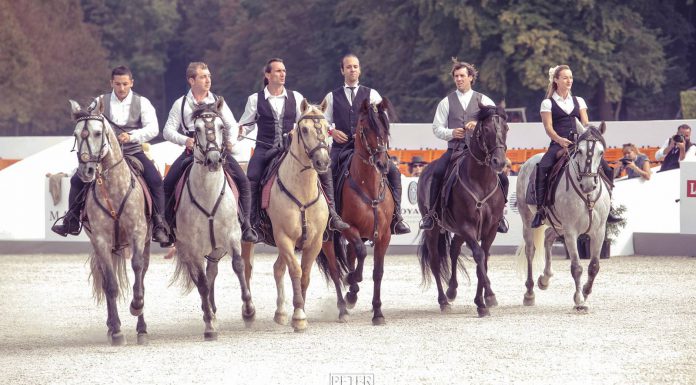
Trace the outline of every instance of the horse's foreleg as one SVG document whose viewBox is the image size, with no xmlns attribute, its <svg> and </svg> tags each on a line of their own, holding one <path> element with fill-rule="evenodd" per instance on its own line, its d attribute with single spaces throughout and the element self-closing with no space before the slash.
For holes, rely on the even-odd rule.
<svg viewBox="0 0 696 385">
<path fill-rule="evenodd" d="M 348 243 L 347 252 L 349 265 L 351 270 L 347 275 L 346 280 L 349 285 L 349 289 L 346 295 L 345 300 L 349 309 L 352 309 L 355 305 L 357 301 L 357 294 L 359 291 L 359 287 L 358 283 L 362 281 L 362 273 L 363 265 L 366 253 L 366 249 L 359 234 L 355 228 L 351 227 L 343 232 L 343 236 L 347 239 Z M 356 258 L 357 260 L 357 268 L 356 265 Z"/>
<path fill-rule="evenodd" d="M 274 276 L 276 283 L 277 294 L 276 305 L 276 309 L 274 317 L 275 322 L 281 325 L 287 325 L 287 314 L 285 310 L 285 302 L 284 279 L 285 272 L 286 268 L 286 264 L 281 255 L 279 255 L 274 265 Z"/>
<path fill-rule="evenodd" d="M 253 303 L 251 294 L 248 285 L 247 276 L 245 276 L 246 268 L 244 259 L 242 258 L 243 248 L 238 245 L 240 244 L 231 245 L 232 255 L 232 264 L 233 270 L 237 276 L 240 284 L 241 298 L 243 302 L 242 307 L 242 316 L 245 323 L 249 327 L 254 320 L 255 316 L 255 307 Z"/>
<path fill-rule="evenodd" d="M 108 330 L 107 334 L 111 344 L 115 346 L 122 345 L 126 343 L 125 337 L 121 331 L 121 324 L 117 307 L 117 302 L 119 291 L 118 279 L 112 263 L 114 257 L 111 253 L 111 247 L 108 245 L 103 245 L 100 247 L 95 247 L 95 256 L 92 258 L 97 258 L 96 263 L 96 267 L 99 271 L 101 278 L 102 287 L 107 303 L 107 323 Z"/>
<path fill-rule="evenodd" d="M 208 286 L 208 296 L 212 312 L 216 314 L 217 309 L 215 301 L 215 281 L 218 274 L 218 262 L 207 261 L 206 266 L 206 275 Z"/>
<path fill-rule="evenodd" d="M 579 262 L 579 255 L 577 247 L 577 234 L 570 234 L 566 232 L 564 235 L 564 240 L 566 249 L 571 260 L 571 274 L 575 283 L 575 290 L 574 297 L 575 309 L 580 312 L 585 312 L 587 308 L 584 303 L 584 299 L 581 293 L 580 286 L 583 269 Z"/>
<path fill-rule="evenodd" d="M 302 275 L 302 270 L 300 264 L 296 259 L 294 255 L 294 244 L 288 240 L 284 241 L 278 242 L 278 247 L 280 256 L 284 261 L 288 268 L 293 292 L 293 307 L 294 309 L 291 323 L 294 330 L 297 331 L 302 331 L 306 329 L 307 325 L 306 315 L 304 311 L 304 299 L 302 293 L 301 281 Z"/>
<path fill-rule="evenodd" d="M 586 302 L 591 293 L 594 280 L 598 273 L 600 268 L 599 261 L 603 241 L 602 243 L 595 239 L 598 237 L 593 237 L 589 240 L 591 241 L 590 248 L 591 254 L 591 258 L 590 262 L 588 266 L 588 279 L 586 283 L 583 287 L 583 295 Z M 603 229 L 600 233 L 604 233 Z"/>
<path fill-rule="evenodd" d="M 204 339 L 208 341 L 216 340 L 218 336 L 218 332 L 216 326 L 215 314 L 212 311 L 209 298 L 209 286 L 206 274 L 203 267 L 203 262 L 196 262 L 194 263 L 189 263 L 187 267 L 191 278 L 198 290 L 201 301 L 201 308 L 203 312 L 203 319 L 205 324 Z"/>
<path fill-rule="evenodd" d="M 528 223 L 523 223 L 523 237 L 525 244 L 524 252 L 526 257 L 527 265 L 527 278 L 525 282 L 526 289 L 523 299 L 523 306 L 532 306 L 535 304 L 535 300 L 533 272 L 533 263 L 536 250 L 535 241 L 535 230 L 531 228 Z M 525 217 L 523 216 L 523 222 Z"/>
<path fill-rule="evenodd" d="M 250 281 L 252 276 L 253 270 L 254 248 L 254 244 L 250 242 L 241 242 L 241 256 L 244 262 L 244 275 L 246 282 L 246 286 L 250 291 Z"/>
<path fill-rule="evenodd" d="M 548 288 L 550 279 L 553 275 L 552 266 L 552 256 L 553 244 L 557 236 L 556 231 L 549 227 L 546 231 L 544 240 L 545 254 L 545 266 L 543 272 L 538 279 L 538 286 L 541 290 L 545 290 Z"/>
<path fill-rule="evenodd" d="M 328 262 L 329 272 L 335 287 L 337 298 L 337 305 L 339 312 L 338 322 L 347 322 L 347 318 L 348 314 L 345 300 L 343 299 L 341 278 L 339 268 L 336 257 L 333 242 L 329 241 L 323 243 L 322 250 Z"/>
<path fill-rule="evenodd" d="M 134 272 L 135 281 L 133 289 L 133 299 L 130 306 L 130 310 L 131 314 L 138 317 L 138 320 L 136 328 L 137 334 L 137 343 L 142 345 L 147 343 L 147 326 L 144 317 L 144 277 L 149 266 L 150 248 L 150 242 L 146 241 L 142 251 L 138 251 L 134 246 L 133 250 L 132 265 Z"/>
<path fill-rule="evenodd" d="M 493 227 L 488 235 L 482 239 L 481 243 L 481 247 L 483 251 L 484 255 L 483 268 L 484 278 L 483 282 L 484 294 L 484 300 L 487 308 L 499 306 L 495 294 L 492 289 L 492 285 L 490 279 L 488 275 L 488 264 L 490 256 L 490 248 L 496 236 L 497 228 L 497 221 L 496 223 L 496 227 Z"/>
<path fill-rule="evenodd" d="M 374 288 L 372 304 L 373 306 L 373 317 L 372 321 L 373 325 L 385 325 L 385 320 L 381 308 L 382 304 L 381 299 L 381 286 L 384 270 L 384 260 L 386 252 L 391 236 L 389 230 L 387 229 L 384 234 L 382 239 L 375 243 L 373 260 L 374 258 L 373 278 Z"/>
<path fill-rule="evenodd" d="M 477 285 L 474 302 L 477 306 L 477 310 L 479 317 L 489 316 L 490 312 L 486 305 L 483 295 L 484 287 L 486 283 L 487 277 L 485 263 L 485 252 L 479 244 L 472 239 L 466 239 L 467 245 L 471 248 L 474 260 L 476 264 Z"/>
<path fill-rule="evenodd" d="M 451 261 L 451 275 L 446 293 L 447 297 L 450 301 L 454 301 L 457 295 L 458 282 L 457 279 L 457 268 L 459 255 L 461 254 L 461 249 L 464 242 L 463 238 L 455 235 L 452 240 L 450 247 L 449 253 Z"/>
</svg>

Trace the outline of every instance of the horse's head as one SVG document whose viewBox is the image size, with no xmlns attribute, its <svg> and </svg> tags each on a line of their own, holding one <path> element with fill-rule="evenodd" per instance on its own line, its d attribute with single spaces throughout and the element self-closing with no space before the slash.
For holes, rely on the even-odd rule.
<svg viewBox="0 0 696 385">
<path fill-rule="evenodd" d="M 509 129 L 507 124 L 505 110 L 501 107 L 482 105 L 479 101 L 478 123 L 473 133 L 469 139 L 469 148 L 474 159 L 481 165 L 487 165 L 492 168 L 495 172 L 501 172 L 505 166 L 506 160 L 506 152 L 507 148 L 506 143 L 507 133 Z"/>
<path fill-rule="evenodd" d="M 325 100 L 319 106 L 311 104 L 305 99 L 301 102 L 301 115 L 297 123 L 297 133 L 299 142 L 302 143 L 305 153 L 310 160 L 314 169 L 321 174 L 328 172 L 330 164 L 329 150 L 326 141 L 328 134 L 328 122 L 324 115 L 328 105 Z"/>
<path fill-rule="evenodd" d="M 222 97 L 218 97 L 214 103 L 201 105 L 194 110 L 192 115 L 194 131 L 194 139 L 195 143 L 194 150 L 194 157 L 197 163 L 201 164 L 207 167 L 210 172 L 214 172 L 219 170 L 223 162 L 222 151 L 223 129 L 224 123 L 220 113 L 225 101 Z"/>
<path fill-rule="evenodd" d="M 379 104 L 372 104 L 366 99 L 360 107 L 355 137 L 356 147 L 356 153 L 374 167 L 382 174 L 387 174 L 390 166 L 390 160 L 387 152 L 389 145 L 390 114 L 394 118 L 396 117 L 391 104 L 385 96 Z"/>
<path fill-rule="evenodd" d="M 102 160 L 111 150 L 111 137 L 113 133 L 109 124 L 103 116 L 103 104 L 100 97 L 97 102 L 96 106 L 93 110 L 89 111 L 82 110 L 81 106 L 73 100 L 70 100 L 72 116 L 76 123 L 73 134 L 75 138 L 75 147 L 77 152 L 78 162 L 77 175 L 85 183 L 92 182 L 95 178 L 97 171 Z M 94 110 L 98 114 L 93 114 Z"/>
<path fill-rule="evenodd" d="M 603 155 L 606 147 L 606 143 L 603 137 L 603 135 L 606 130 L 606 125 L 603 121 L 598 129 L 596 126 L 590 126 L 580 135 L 571 151 L 570 160 L 570 166 L 573 167 L 582 192 L 588 193 L 594 190 L 600 182 L 598 172 Z"/>
</svg>

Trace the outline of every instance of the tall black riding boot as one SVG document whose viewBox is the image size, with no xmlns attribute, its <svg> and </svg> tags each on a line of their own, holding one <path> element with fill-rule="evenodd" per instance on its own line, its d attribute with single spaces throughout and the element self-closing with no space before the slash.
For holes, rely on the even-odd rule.
<svg viewBox="0 0 696 385">
<path fill-rule="evenodd" d="M 161 214 L 153 211 L 152 220 L 153 225 L 152 236 L 152 241 L 160 243 L 160 247 L 170 247 L 172 244 L 169 233 L 170 233 L 169 228 L 165 220 Z"/>
<path fill-rule="evenodd" d="M 419 227 L 423 230 L 431 230 L 435 224 L 435 220 L 434 216 L 436 212 L 437 208 L 436 208 L 440 192 L 441 186 L 441 180 L 434 173 L 431 181 L 429 199 L 429 211 L 422 218 Z"/>
<path fill-rule="evenodd" d="M 394 205 L 395 203 L 394 213 L 390 227 L 392 233 L 397 235 L 409 233 L 411 232 L 410 227 L 405 223 L 401 214 L 401 200 L 402 194 L 401 175 L 398 169 L 395 167 L 391 167 L 387 175 L 387 179 L 390 185 L 393 195 Z"/>
<path fill-rule="evenodd" d="M 330 230 L 342 231 L 349 228 L 350 226 L 342 220 L 342 219 L 337 213 L 335 209 L 334 192 L 331 171 L 323 174 L 318 174 L 319 179 L 323 190 L 327 198 L 328 203 L 329 207 L 329 222 L 328 226 Z"/>
<path fill-rule="evenodd" d="M 79 235 L 81 231 L 80 214 L 84 205 L 84 199 L 80 199 L 78 204 L 78 198 L 83 192 L 87 190 L 84 183 L 81 183 L 77 177 L 73 176 L 74 179 L 71 179 L 71 187 L 69 192 L 68 201 L 69 207 L 60 224 L 56 223 L 52 226 L 51 230 L 56 233 L 64 237 L 68 235 Z"/>
<path fill-rule="evenodd" d="M 250 217 L 252 210 L 252 202 L 251 183 L 240 183 L 235 181 L 237 185 L 240 195 L 239 201 L 240 199 L 239 207 L 241 218 L 242 241 L 255 243 L 259 240 L 257 234 L 250 222 Z M 241 177 L 246 179 L 246 176 L 242 175 Z"/>
<path fill-rule="evenodd" d="M 260 200 L 261 191 L 259 191 L 259 182 L 249 180 L 249 184 L 250 196 L 249 213 L 249 217 L 250 225 L 254 228 L 258 227 L 260 218 L 259 212 L 260 208 Z"/>
<path fill-rule="evenodd" d="M 509 180 L 507 176 L 503 173 L 499 173 L 498 175 L 500 183 L 500 186 L 504 196 L 505 204 L 509 200 L 507 199 L 509 186 Z M 506 233 L 510 230 L 506 220 L 504 216 L 502 216 L 500 221 L 498 225 L 497 232 L 502 233 Z"/>
<path fill-rule="evenodd" d="M 541 168 L 538 164 L 535 168 L 536 174 L 535 188 L 536 196 L 537 211 L 532 221 L 532 228 L 536 228 L 542 225 L 545 218 L 544 200 L 545 200 L 547 177 L 547 168 Z"/>
</svg>

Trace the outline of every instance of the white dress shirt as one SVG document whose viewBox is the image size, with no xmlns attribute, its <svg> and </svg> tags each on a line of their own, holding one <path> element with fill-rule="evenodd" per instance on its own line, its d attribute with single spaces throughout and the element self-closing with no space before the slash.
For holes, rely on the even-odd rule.
<svg viewBox="0 0 696 385">
<path fill-rule="evenodd" d="M 558 93 L 554 92 L 551 97 L 552 97 L 563 111 L 569 114 L 573 111 L 574 107 L 573 99 L 573 95 L 569 92 L 567 97 L 564 100 Z M 552 106 L 551 100 L 547 98 L 542 101 L 540 108 L 540 112 L 551 112 Z M 586 103 L 582 97 L 575 97 L 577 98 L 579 110 L 587 109 Z"/>
<path fill-rule="evenodd" d="M 454 128 L 458 128 L 459 127 L 449 128 L 448 126 L 449 104 L 448 97 L 444 97 L 439 103 L 436 112 L 433 123 L 433 131 L 436 137 L 449 142 L 453 137 Z M 473 90 L 471 89 L 463 94 L 458 90 L 455 91 L 458 98 L 464 110 L 466 110 L 473 95 Z M 495 103 L 490 98 L 482 94 L 481 104 L 488 106 L 495 106 Z"/>
<path fill-rule="evenodd" d="M 329 92 L 324 99 L 327 103 L 327 110 L 323 113 L 331 127 L 333 124 L 333 92 Z M 370 104 L 379 104 L 382 100 L 381 96 L 375 89 L 370 89 L 369 100 Z M 344 84 L 343 89 L 347 99 L 352 107 L 351 92 L 348 84 Z M 355 87 L 354 94 L 357 95 L 359 84 L 356 84 Z"/>
<path fill-rule="evenodd" d="M 163 135 L 166 140 L 184 146 L 189 137 L 179 132 L 180 126 L 183 130 L 181 111 L 182 104 L 185 100 L 183 121 L 189 130 L 193 130 L 194 124 L 192 117 L 192 112 L 197 104 L 192 94 L 191 89 L 189 92 L 175 101 L 169 113 L 168 118 L 163 130 Z M 228 144 L 233 145 L 237 142 L 236 129 L 237 123 L 231 111 L 225 102 L 219 112 L 224 124 L 223 134 L 223 138 Z M 210 104 L 215 102 L 215 98 L 211 92 L 208 92 L 207 96 L 202 100 L 200 104 Z"/>
<path fill-rule="evenodd" d="M 158 121 L 154 107 L 147 98 L 140 96 L 141 108 L 141 115 L 140 117 L 143 127 L 139 129 L 134 129 L 129 132 L 130 138 L 129 143 L 144 143 L 148 142 L 157 136 L 159 132 Z M 111 120 L 118 125 L 122 126 L 127 124 L 130 114 L 130 110 L 133 98 L 133 93 L 131 90 L 122 102 L 120 101 L 113 90 L 108 101 L 110 105 Z M 94 108 L 98 102 L 98 96 L 90 106 L 90 108 Z M 117 136 L 121 133 L 116 129 L 115 133 Z"/>
<path fill-rule="evenodd" d="M 258 93 L 254 93 L 249 96 L 245 107 L 245 111 L 239 121 L 239 125 L 254 123 L 244 127 L 245 133 L 248 134 L 256 129 L 257 111 Z M 283 92 L 277 96 L 271 95 L 266 86 L 264 89 L 264 96 L 269 102 L 274 112 L 275 117 L 284 116 L 284 107 L 287 96 L 287 89 L 283 88 Z M 303 95 L 296 91 L 292 91 L 295 98 L 296 110 L 295 123 L 298 121 L 301 115 L 301 103 L 304 99 Z"/>
</svg>

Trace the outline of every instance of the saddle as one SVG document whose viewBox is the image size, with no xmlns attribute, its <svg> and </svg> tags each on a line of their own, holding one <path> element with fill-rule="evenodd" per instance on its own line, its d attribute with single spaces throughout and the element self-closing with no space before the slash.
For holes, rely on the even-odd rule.
<svg viewBox="0 0 696 385">
<path fill-rule="evenodd" d="M 343 187 L 348 176 L 351 162 L 354 155 L 354 151 L 347 151 L 343 150 L 339 155 L 336 167 L 335 169 L 337 173 L 334 177 L 334 197 L 336 209 L 338 213 L 342 213 L 342 195 Z"/>
<path fill-rule="evenodd" d="M 564 155 L 568 154 L 566 149 L 559 151 L 556 161 L 551 169 L 547 178 L 547 185 L 545 190 L 544 205 L 547 207 L 553 206 L 555 202 L 555 194 L 562 177 L 560 177 L 567 166 L 569 161 L 569 157 Z M 532 172 L 529 181 L 527 188 L 526 199 L 527 204 L 532 205 L 536 205 L 536 172 Z"/>
</svg>

